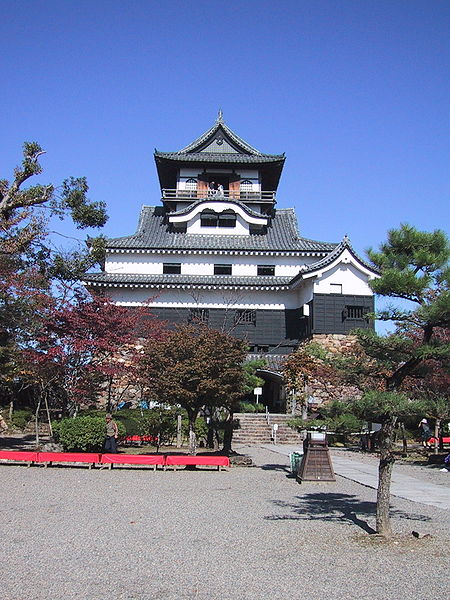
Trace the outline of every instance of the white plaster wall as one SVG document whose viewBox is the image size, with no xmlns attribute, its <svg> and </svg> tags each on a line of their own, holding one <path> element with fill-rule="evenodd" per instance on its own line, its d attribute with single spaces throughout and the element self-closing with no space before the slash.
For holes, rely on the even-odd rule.
<svg viewBox="0 0 450 600">
<path fill-rule="evenodd" d="M 333 283 L 342 285 L 342 293 L 345 295 L 374 295 L 368 283 L 369 276 L 360 272 L 353 264 L 339 264 L 323 274 L 322 276 L 317 278 L 314 283 L 314 293 L 328 294 L 333 293 L 330 284 Z"/>
<path fill-rule="evenodd" d="M 176 252 L 161 254 L 126 254 L 112 253 L 107 255 L 105 265 L 105 273 L 151 274 L 163 274 L 163 263 L 177 262 L 181 264 L 181 270 L 183 274 L 199 275 L 204 274 L 213 274 L 213 264 L 233 264 L 233 275 L 240 276 L 257 276 L 257 265 L 275 265 L 275 276 L 289 276 L 294 277 L 299 271 L 301 264 L 307 264 L 311 257 L 253 256 L 221 254 L 217 253 L 205 255 L 181 254 Z"/>
<path fill-rule="evenodd" d="M 199 306 L 207 308 L 225 308 L 232 309 L 236 308 L 251 309 L 294 309 L 299 307 L 297 292 L 281 291 L 257 291 L 221 290 L 191 290 L 165 289 L 161 290 L 141 288 L 118 288 L 107 292 L 115 303 L 126 306 L 136 306 L 148 302 L 150 306 L 160 307 L 191 308 Z"/>
</svg>

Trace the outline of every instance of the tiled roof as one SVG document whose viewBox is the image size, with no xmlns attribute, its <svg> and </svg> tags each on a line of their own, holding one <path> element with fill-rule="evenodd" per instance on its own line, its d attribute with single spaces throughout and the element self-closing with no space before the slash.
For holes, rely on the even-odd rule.
<svg viewBox="0 0 450 600">
<path fill-rule="evenodd" d="M 300 237 L 297 227 L 296 215 L 293 208 L 276 210 L 266 233 L 260 233 L 245 235 L 191 234 L 171 231 L 166 221 L 165 214 L 160 207 L 143 206 L 141 213 L 137 232 L 131 236 L 109 239 L 107 243 L 107 249 L 171 250 L 175 251 L 190 250 L 205 250 L 283 252 L 331 252 L 337 244 L 312 240 Z"/>
<path fill-rule="evenodd" d="M 284 154 L 280 155 L 270 155 L 264 154 L 249 144 L 230 129 L 224 122 L 222 113 L 220 111 L 217 119 L 213 126 L 198 138 L 179 151 L 175 152 L 162 152 L 155 150 L 155 158 L 163 158 L 167 160 L 198 162 L 255 163 L 263 163 L 281 161 L 285 160 Z"/>
<path fill-rule="evenodd" d="M 155 275 L 139 274 L 113 273 L 97 273 L 93 274 L 87 274 L 83 277 L 83 281 L 94 284 L 109 285 L 125 285 L 151 287 L 178 286 L 187 287 L 191 286 L 196 287 L 227 287 L 250 288 L 287 287 L 293 277 L 253 276 L 211 275 L 160 274 Z"/>
<path fill-rule="evenodd" d="M 267 363 L 267 367 L 260 370 L 264 371 L 269 371 L 277 373 L 281 373 L 283 369 L 284 363 L 286 361 L 287 355 L 279 354 L 267 354 L 269 353 L 256 354 L 252 353 L 247 355 L 247 360 L 265 359 Z"/>
<path fill-rule="evenodd" d="M 167 160 L 196 162 L 247 163 L 256 164 L 277 162 L 286 160 L 285 159 L 284 155 L 252 155 L 236 153 L 222 153 L 194 152 L 190 153 L 170 152 L 162 152 L 155 150 L 154 154 L 155 158 L 163 158 Z"/>
<path fill-rule="evenodd" d="M 330 265 L 347 249 L 357 261 L 372 272 L 377 273 L 373 266 L 365 261 L 356 253 L 351 244 L 349 239 L 346 235 L 341 242 L 337 244 L 333 251 L 322 259 L 314 263 L 302 268 L 300 276 L 305 274 L 314 272 Z"/>
</svg>

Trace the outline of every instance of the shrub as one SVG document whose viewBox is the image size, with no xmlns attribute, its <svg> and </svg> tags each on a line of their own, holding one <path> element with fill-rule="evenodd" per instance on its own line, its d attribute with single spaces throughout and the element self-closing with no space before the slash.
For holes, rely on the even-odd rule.
<svg viewBox="0 0 450 600">
<path fill-rule="evenodd" d="M 74 418 L 67 418 L 53 424 L 54 438 L 61 443 L 66 451 L 77 451 L 98 452 L 102 451 L 105 438 L 105 419 L 101 417 L 89 416 L 82 416 Z M 125 429 L 122 424 L 118 423 L 119 431 L 119 435 L 124 435 Z"/>
<path fill-rule="evenodd" d="M 154 409 L 146 409 L 144 412 L 144 416 L 140 418 L 138 423 L 140 435 L 147 435 L 152 437 L 154 441 L 150 442 L 159 449 L 159 445 L 168 445 L 172 444 L 177 432 L 177 413 L 172 409 L 156 408 Z"/>
<path fill-rule="evenodd" d="M 30 420 L 32 420 L 34 415 L 31 409 L 21 409 L 13 411 L 12 417 L 10 425 L 14 428 L 23 431 L 26 427 Z"/>
<path fill-rule="evenodd" d="M 264 404 L 260 403 L 256 404 L 257 403 L 248 402 L 242 401 L 244 402 L 240 402 L 239 407 L 240 412 L 251 413 L 261 413 L 265 412 L 266 409 Z"/>
</svg>

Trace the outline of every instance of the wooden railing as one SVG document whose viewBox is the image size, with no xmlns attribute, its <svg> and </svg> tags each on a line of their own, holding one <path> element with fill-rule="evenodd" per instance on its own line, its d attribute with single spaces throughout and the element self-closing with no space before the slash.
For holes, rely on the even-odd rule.
<svg viewBox="0 0 450 600">
<path fill-rule="evenodd" d="M 188 190 L 166 189 L 162 189 L 162 199 L 165 200 L 206 199 L 213 198 L 216 200 L 227 199 L 239 200 L 245 202 L 255 202 L 259 203 L 264 202 L 274 203 L 276 199 L 276 191 L 252 191 L 230 190 L 225 190 L 220 193 L 216 190 Z"/>
</svg>

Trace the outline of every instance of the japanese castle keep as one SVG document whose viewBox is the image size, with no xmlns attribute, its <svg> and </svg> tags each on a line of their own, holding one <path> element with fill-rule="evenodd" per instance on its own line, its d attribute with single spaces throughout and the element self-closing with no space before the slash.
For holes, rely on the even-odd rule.
<svg viewBox="0 0 450 600">
<path fill-rule="evenodd" d="M 292 352 L 301 341 L 316 334 L 345 334 L 357 327 L 373 327 L 364 316 L 374 308 L 373 294 L 367 282 L 377 274 L 354 252 L 346 236 L 339 244 L 306 239 L 299 234 L 294 208 L 276 209 L 276 194 L 285 159 L 284 155 L 263 154 L 236 135 L 225 123 L 220 111 L 216 122 L 206 133 L 176 153 L 155 151 L 154 155 L 161 188 L 161 201 L 157 206 L 142 206 L 137 232 L 132 235 L 108 240 L 104 272 L 85 275 L 85 283 L 92 291 L 108 288 L 107 292 L 116 303 L 131 307 L 150 300 L 154 315 L 170 322 L 205 321 L 210 327 L 224 329 L 248 342 L 250 354 L 266 356 L 269 366 L 266 377 L 265 394 L 273 395 L 281 379 L 276 370 L 282 356 Z M 281 407 L 281 398 L 273 398 L 274 408 Z"/>
</svg>

